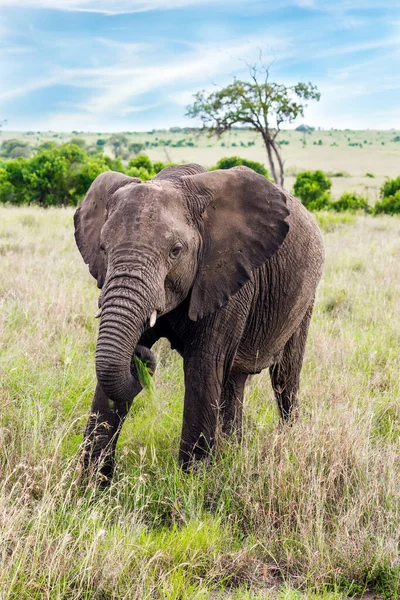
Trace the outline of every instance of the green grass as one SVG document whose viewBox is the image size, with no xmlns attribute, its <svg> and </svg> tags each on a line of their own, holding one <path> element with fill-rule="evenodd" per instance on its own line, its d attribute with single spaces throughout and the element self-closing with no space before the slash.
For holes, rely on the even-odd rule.
<svg viewBox="0 0 400 600">
<path fill-rule="evenodd" d="M 98 322 L 95 318 L 98 292 L 73 242 L 72 211 L 0 208 L 0 596 L 5 599 L 112 599 L 216 599 L 243 600 L 320 598 L 331 600 L 374 590 L 378 597 L 395 600 L 400 594 L 399 540 L 400 536 L 400 388 L 399 375 L 400 219 L 323 214 L 317 216 L 324 232 L 327 254 L 325 274 L 318 293 L 302 376 L 300 421 L 290 428 L 280 426 L 267 372 L 251 379 L 246 391 L 243 443 L 220 440 L 213 465 L 202 465 L 194 472 L 184 475 L 176 464 L 182 415 L 183 380 L 181 359 L 162 340 L 156 347 L 158 362 L 153 391 L 145 391 L 136 399 L 118 444 L 116 477 L 109 491 L 81 490 L 75 465 L 95 383 L 94 352 Z"/>
</svg>

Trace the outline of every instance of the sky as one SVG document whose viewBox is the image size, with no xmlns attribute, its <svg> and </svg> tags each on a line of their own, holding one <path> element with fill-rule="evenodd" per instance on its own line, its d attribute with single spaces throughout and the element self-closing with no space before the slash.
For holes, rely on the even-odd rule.
<svg viewBox="0 0 400 600">
<path fill-rule="evenodd" d="M 256 61 L 261 52 L 265 63 L 270 65 L 270 79 L 288 85 L 310 80 L 319 87 L 321 97 L 320 103 L 310 103 L 301 122 L 321 128 L 379 129 L 400 128 L 400 0 L 394 0 L 213 0 L 0 0 L 0 121 L 7 119 L 6 130 L 93 131 L 141 131 L 174 126 L 193 126 L 199 124 L 185 116 L 186 107 L 199 89 L 214 90 L 232 81 L 233 77 L 246 78 L 249 64 Z"/>
</svg>

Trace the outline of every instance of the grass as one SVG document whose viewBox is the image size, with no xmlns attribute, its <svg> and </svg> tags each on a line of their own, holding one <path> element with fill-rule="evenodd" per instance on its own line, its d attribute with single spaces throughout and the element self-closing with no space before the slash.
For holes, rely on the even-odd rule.
<svg viewBox="0 0 400 600">
<path fill-rule="evenodd" d="M 156 348 L 158 363 L 153 393 L 144 391 L 136 400 L 119 441 L 115 482 L 104 494 L 80 488 L 75 466 L 94 387 L 94 349 L 98 324 L 94 317 L 97 307 L 97 290 L 74 244 L 71 209 L 0 208 L 0 596 L 4 599 L 202 599 L 241 600 L 322 598 L 332 600 L 373 590 L 378 597 L 393 600 L 400 594 L 400 388 L 399 375 L 400 219 L 323 214 L 317 215 L 325 236 L 327 259 L 324 279 L 320 286 L 303 369 L 300 421 L 290 428 L 280 427 L 267 372 L 253 378 L 246 392 L 243 444 L 221 441 L 212 467 L 201 464 L 195 472 L 184 475 L 176 464 L 181 423 L 183 386 L 181 359 L 162 340 Z"/>
</svg>

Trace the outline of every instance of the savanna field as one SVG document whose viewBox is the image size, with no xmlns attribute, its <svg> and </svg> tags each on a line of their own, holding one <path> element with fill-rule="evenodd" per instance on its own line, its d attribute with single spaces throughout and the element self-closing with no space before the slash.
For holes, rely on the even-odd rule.
<svg viewBox="0 0 400 600">
<path fill-rule="evenodd" d="M 97 308 L 97 289 L 73 242 L 73 209 L 0 208 L 0 213 L 0 594 L 1 600 L 54 598 L 83 599 L 180 599 L 343 598 L 373 592 L 378 598 L 395 599 L 400 595 L 399 541 L 400 537 L 400 220 L 396 217 L 322 213 L 316 214 L 325 238 L 327 259 L 309 335 L 302 377 L 300 420 L 291 427 L 280 426 L 267 371 L 251 379 L 245 395 L 244 435 L 241 444 L 220 439 L 213 467 L 202 465 L 193 473 L 183 474 L 176 463 L 183 407 L 182 359 L 161 340 L 156 347 L 158 362 L 153 391 L 143 391 L 134 404 L 118 443 L 116 476 L 111 487 L 103 493 L 81 488 L 75 466 L 95 383 L 94 352 L 98 322 L 93 318 Z"/>
<path fill-rule="evenodd" d="M 400 130 L 341 130 L 333 129 L 307 131 L 285 130 L 281 132 L 279 139 L 280 150 L 285 162 L 285 188 L 291 189 L 298 174 L 302 171 L 320 169 L 332 178 L 332 191 L 334 198 L 345 192 L 355 192 L 367 198 L 372 205 L 379 199 L 379 191 L 386 177 L 393 178 L 399 176 L 400 144 Z M 266 150 L 260 135 L 247 129 L 240 129 L 225 133 L 217 140 L 195 130 L 172 128 L 168 130 L 154 130 L 146 132 L 125 132 L 114 135 L 107 133 L 90 133 L 81 131 L 67 132 L 22 132 L 2 131 L 0 140 L 3 144 L 8 140 L 17 140 L 26 145 L 28 153 L 34 151 L 43 144 L 51 142 L 57 144 L 77 141 L 93 154 L 100 150 L 110 157 L 121 156 L 126 160 L 134 157 L 136 153 L 144 151 L 152 161 L 177 164 L 195 162 L 209 168 L 216 164 L 222 157 L 235 155 L 264 163 L 268 169 Z"/>
</svg>

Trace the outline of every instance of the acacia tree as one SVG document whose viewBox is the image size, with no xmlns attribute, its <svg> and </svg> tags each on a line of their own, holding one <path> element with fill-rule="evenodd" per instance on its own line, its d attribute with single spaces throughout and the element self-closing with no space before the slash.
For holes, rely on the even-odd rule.
<svg viewBox="0 0 400 600">
<path fill-rule="evenodd" d="M 320 101 L 320 94 L 316 86 L 310 82 L 306 83 L 300 82 L 293 86 L 289 86 L 269 81 L 269 68 L 261 63 L 250 67 L 250 81 L 243 81 L 235 78 L 232 83 L 214 92 L 208 93 L 203 90 L 194 95 L 195 102 L 187 107 L 186 115 L 193 118 L 200 118 L 203 125 L 203 129 L 207 130 L 210 136 L 215 135 L 219 137 L 225 132 L 238 125 L 246 125 L 260 133 L 266 148 L 269 164 L 274 181 L 282 186 L 284 182 L 284 164 L 277 141 L 282 125 L 291 123 L 304 114 L 304 110 L 307 105 L 305 101 L 312 100 Z"/>
</svg>

